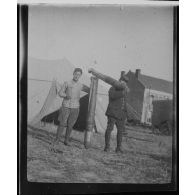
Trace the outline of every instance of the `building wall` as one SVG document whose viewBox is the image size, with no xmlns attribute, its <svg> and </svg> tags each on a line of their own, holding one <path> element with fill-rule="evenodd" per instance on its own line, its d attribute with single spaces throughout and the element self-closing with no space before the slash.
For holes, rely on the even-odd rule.
<svg viewBox="0 0 195 195">
<path fill-rule="evenodd" d="M 167 93 L 155 90 L 149 89 L 145 89 L 144 94 L 143 107 L 142 111 L 142 115 L 141 122 L 144 123 L 151 125 L 152 124 L 152 120 L 153 108 L 152 101 L 157 100 L 172 100 L 173 96 L 172 94 Z"/>
<path fill-rule="evenodd" d="M 153 101 L 153 110 L 152 121 L 152 125 L 157 126 L 159 126 L 162 122 L 169 121 L 171 123 L 172 123 L 173 117 L 173 101 L 171 100 L 155 100 L 157 101 Z"/>
<path fill-rule="evenodd" d="M 163 100 L 167 99 L 168 100 L 172 100 L 173 96 L 173 94 L 168 93 L 155 90 L 150 90 L 152 89 L 149 90 L 148 88 L 150 95 L 151 95 L 155 96 L 153 98 L 153 100 Z"/>
<path fill-rule="evenodd" d="M 139 82 L 137 78 L 136 78 L 134 73 L 130 72 L 126 75 L 129 77 L 128 86 L 130 90 L 129 94 L 128 95 L 127 101 L 131 107 L 135 110 L 140 117 L 139 116 L 139 120 L 141 120 L 143 105 L 144 96 L 144 92 L 145 88 L 140 81 Z"/>
</svg>

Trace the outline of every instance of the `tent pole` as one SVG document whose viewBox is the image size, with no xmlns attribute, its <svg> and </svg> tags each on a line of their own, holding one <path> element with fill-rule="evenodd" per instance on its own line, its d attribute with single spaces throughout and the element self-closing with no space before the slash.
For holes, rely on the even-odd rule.
<svg viewBox="0 0 195 195">
<path fill-rule="evenodd" d="M 96 105 L 97 93 L 98 82 L 98 78 L 96 77 L 91 77 L 90 93 L 89 100 L 88 109 L 87 122 L 85 134 L 84 139 L 84 145 L 86 149 L 89 148 L 91 137 L 94 126 L 94 121 Z"/>
</svg>

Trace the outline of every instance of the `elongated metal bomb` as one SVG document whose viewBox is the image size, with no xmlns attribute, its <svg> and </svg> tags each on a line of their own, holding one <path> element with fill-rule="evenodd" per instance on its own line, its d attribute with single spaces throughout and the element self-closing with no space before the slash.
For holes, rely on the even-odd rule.
<svg viewBox="0 0 195 195">
<path fill-rule="evenodd" d="M 85 133 L 84 141 L 84 145 L 86 149 L 90 147 L 90 143 L 93 127 L 94 129 L 94 122 L 96 121 L 94 121 L 96 105 L 97 93 L 98 82 L 98 78 L 96 77 L 91 77 L 90 94 L 89 99 L 88 110 L 87 121 L 87 125 Z"/>
<path fill-rule="evenodd" d="M 111 77 L 98 72 L 97 70 L 96 72 L 96 70 L 92 68 L 87 71 L 90 73 L 91 73 L 99 79 L 100 79 L 107 83 L 108 84 L 109 84 L 118 89 L 125 89 L 126 87 L 126 85 L 125 84 L 120 82 L 115 79 L 114 79 Z"/>
</svg>

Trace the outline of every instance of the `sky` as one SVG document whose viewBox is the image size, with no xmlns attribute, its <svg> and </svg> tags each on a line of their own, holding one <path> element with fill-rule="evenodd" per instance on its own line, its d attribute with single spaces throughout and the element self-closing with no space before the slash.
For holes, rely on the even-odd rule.
<svg viewBox="0 0 195 195">
<path fill-rule="evenodd" d="M 61 6 L 33 6 L 31 5 L 29 9 L 28 45 L 28 56 L 40 59 L 60 59 L 67 58 L 74 66 L 83 68 L 87 73 L 88 68 L 92 67 L 100 72 L 118 79 L 121 71 L 134 71 L 141 68 L 141 73 L 151 76 L 171 81 L 173 80 L 173 18 L 172 7 L 132 6 L 98 6 L 69 7 Z"/>
</svg>

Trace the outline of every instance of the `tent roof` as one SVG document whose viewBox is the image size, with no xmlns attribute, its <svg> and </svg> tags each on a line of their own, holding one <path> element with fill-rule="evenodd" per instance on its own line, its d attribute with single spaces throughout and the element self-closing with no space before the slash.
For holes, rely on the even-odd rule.
<svg viewBox="0 0 195 195">
<path fill-rule="evenodd" d="M 75 66 L 67 59 L 66 58 L 54 60 L 38 59 L 30 57 L 28 59 L 28 80 L 40 81 L 50 82 L 51 83 L 53 79 L 56 79 L 59 84 L 61 84 L 65 81 L 72 79 L 72 77 Z M 88 86 L 90 86 L 90 78 L 91 74 L 87 75 L 87 73 L 83 73 L 82 78 L 81 76 L 80 82 Z M 98 93 L 105 94 L 105 95 L 108 94 L 108 89 L 99 84 L 98 87 Z"/>
</svg>

